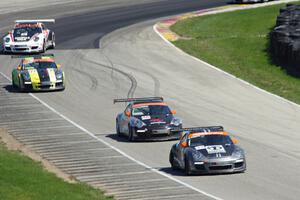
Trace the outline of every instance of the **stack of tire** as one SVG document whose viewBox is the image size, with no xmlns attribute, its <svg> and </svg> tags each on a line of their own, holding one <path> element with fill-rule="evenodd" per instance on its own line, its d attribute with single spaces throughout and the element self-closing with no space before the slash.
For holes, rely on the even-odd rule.
<svg viewBox="0 0 300 200">
<path fill-rule="evenodd" d="M 277 19 L 275 28 L 273 30 L 270 34 L 270 51 L 274 62 L 287 70 L 287 73 L 294 76 L 300 77 L 300 5 L 287 4 L 285 8 L 280 9 L 280 13 Z"/>
</svg>

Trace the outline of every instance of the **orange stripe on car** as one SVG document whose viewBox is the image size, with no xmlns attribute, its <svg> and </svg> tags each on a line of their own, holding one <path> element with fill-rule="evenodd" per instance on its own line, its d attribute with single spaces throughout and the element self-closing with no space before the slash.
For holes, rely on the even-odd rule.
<svg viewBox="0 0 300 200">
<path fill-rule="evenodd" d="M 144 106 L 151 106 L 155 105 L 166 106 L 167 104 L 166 103 L 158 102 L 155 102 L 151 103 L 141 103 L 135 104 L 134 103 L 133 108 Z"/>
<path fill-rule="evenodd" d="M 226 135 L 227 137 L 228 133 L 227 132 L 219 131 L 217 132 L 201 132 L 189 134 L 189 136 L 187 137 L 192 138 L 201 136 L 212 135 Z"/>
</svg>

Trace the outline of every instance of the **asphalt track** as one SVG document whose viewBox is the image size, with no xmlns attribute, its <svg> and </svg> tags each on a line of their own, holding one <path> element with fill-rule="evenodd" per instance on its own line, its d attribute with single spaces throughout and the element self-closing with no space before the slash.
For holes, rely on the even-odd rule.
<svg viewBox="0 0 300 200">
<path fill-rule="evenodd" d="M 199 8 L 220 5 L 225 2 L 193 1 L 181 1 L 163 2 L 155 1 L 143 6 L 143 4 L 135 5 L 132 1 L 130 6 L 121 9 L 115 4 L 106 7 L 100 12 L 95 11 L 99 2 L 90 1 L 90 4 L 62 5 L 58 8 L 47 7 L 47 11 L 35 11 L 16 14 L 10 13 L 1 16 L 1 30 L 10 25 L 13 18 L 38 16 L 57 17 L 57 23 L 53 26 L 58 38 L 58 49 L 54 51 L 57 61 L 61 63 L 67 75 L 67 88 L 64 92 L 52 93 L 39 93 L 33 94 L 42 100 L 59 112 L 103 140 L 116 147 L 137 160 L 147 165 L 211 195 L 225 199 L 300 199 L 300 173 L 300 156 L 298 127 L 300 120 L 300 107 L 294 105 L 258 90 L 189 57 L 165 43 L 153 30 L 154 18 L 192 9 L 194 2 Z M 169 168 L 168 153 L 173 142 L 145 143 L 129 143 L 114 136 L 114 124 L 115 116 L 125 105 L 112 105 L 112 98 L 131 96 L 163 95 L 172 108 L 178 109 L 178 116 L 183 118 L 186 126 L 222 125 L 236 137 L 247 154 L 247 172 L 243 174 L 185 177 L 181 172 L 174 172 Z M 18 127 L 11 121 L 18 116 L 5 105 L 1 111 L 1 125 L 7 127 L 22 140 L 41 150 L 45 144 L 48 150 L 45 155 L 56 155 L 56 160 L 67 154 L 55 154 L 62 145 L 66 144 L 70 145 L 69 153 L 76 150 L 84 151 L 83 156 L 90 155 L 86 152 L 93 151 L 94 160 L 100 157 L 99 151 L 104 147 L 93 142 L 93 139 L 86 138 L 68 124 L 69 131 L 63 129 L 52 133 L 46 137 L 53 137 L 58 133 L 62 133 L 48 144 L 40 138 L 40 145 L 35 139 L 41 132 L 33 130 L 35 126 L 52 126 L 65 127 L 64 123 L 43 106 L 35 105 L 34 99 L 26 94 L 12 93 L 7 81 L 2 76 L 1 105 L 7 104 L 24 112 L 19 121 L 22 125 Z M 0 71 L 9 77 L 12 68 L 19 62 L 2 54 Z M 30 124 L 25 119 L 39 118 L 42 113 L 47 114 L 52 121 L 48 123 L 41 122 Z M 169 198 L 173 198 L 170 194 L 180 190 L 178 185 L 172 185 L 168 188 L 160 186 L 170 193 Z M 104 34 L 120 27 L 151 19 L 147 21 L 117 30 L 107 35 Z M 11 99 L 20 98 L 16 103 L 24 102 L 24 107 L 19 108 Z M 75 149 L 71 147 L 79 141 L 86 143 Z M 87 5 L 91 6 L 94 11 L 86 13 Z M 66 166 L 67 160 L 59 161 L 62 167 Z M 126 193 L 116 193 L 125 200 Z M 160 190 L 154 187 L 153 194 L 159 194 Z M 132 192 L 143 193 L 141 187 Z M 23 126 L 28 129 L 24 136 Z M 153 176 L 151 180 L 162 179 Z M 97 40 L 102 37 L 100 46 Z M 140 169 L 135 164 L 133 169 Z M 73 11 L 77 16 L 71 17 Z M 83 171 L 89 169 L 81 166 Z M 51 151 L 51 144 L 55 150 Z M 72 136 L 78 134 L 78 138 Z M 150 185 L 145 183 L 140 185 Z"/>
</svg>

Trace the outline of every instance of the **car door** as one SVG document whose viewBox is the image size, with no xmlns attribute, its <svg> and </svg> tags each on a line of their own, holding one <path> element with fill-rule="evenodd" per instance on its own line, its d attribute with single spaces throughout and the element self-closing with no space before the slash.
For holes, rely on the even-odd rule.
<svg viewBox="0 0 300 200">
<path fill-rule="evenodd" d="M 131 112 L 131 104 L 129 104 L 125 109 L 121 116 L 120 126 L 121 132 L 128 135 L 129 133 L 128 125 L 130 120 Z M 129 113 L 130 113 L 130 115 L 126 115 Z"/>
</svg>

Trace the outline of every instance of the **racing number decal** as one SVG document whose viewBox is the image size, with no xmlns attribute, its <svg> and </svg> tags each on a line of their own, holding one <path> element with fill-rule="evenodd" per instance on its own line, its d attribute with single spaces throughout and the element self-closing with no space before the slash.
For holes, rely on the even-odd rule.
<svg viewBox="0 0 300 200">
<path fill-rule="evenodd" d="M 222 145 L 213 145 L 209 146 L 206 146 L 206 151 L 207 149 L 208 154 L 221 153 L 226 153 L 225 149 L 224 148 Z"/>
</svg>

